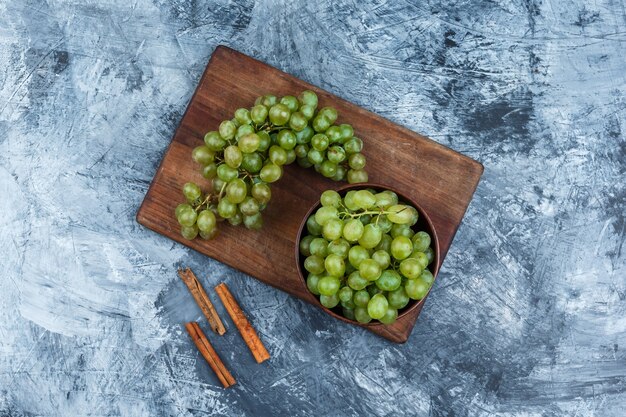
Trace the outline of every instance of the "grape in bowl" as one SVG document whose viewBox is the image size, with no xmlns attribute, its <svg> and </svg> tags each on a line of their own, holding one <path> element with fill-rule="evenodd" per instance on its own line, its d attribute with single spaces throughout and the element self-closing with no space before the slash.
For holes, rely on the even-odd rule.
<svg viewBox="0 0 626 417">
<path fill-rule="evenodd" d="M 300 226 L 295 250 L 298 272 L 303 283 L 325 311 L 340 320 L 365 326 L 389 325 L 413 311 L 421 309 L 439 270 L 439 243 L 433 224 L 425 211 L 413 200 L 387 186 L 368 183 L 348 185 L 337 190 L 327 190 L 323 192 L 318 202 L 309 209 Z"/>
</svg>

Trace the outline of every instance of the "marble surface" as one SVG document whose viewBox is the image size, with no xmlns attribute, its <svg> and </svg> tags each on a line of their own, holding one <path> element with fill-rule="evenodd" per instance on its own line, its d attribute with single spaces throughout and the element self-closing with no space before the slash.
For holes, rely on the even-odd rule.
<svg viewBox="0 0 626 417">
<path fill-rule="evenodd" d="M 626 416 L 626 161 L 626 15 L 624 2 L 610 0 L 439 1 L 329 0 L 316 1 L 48 0 L 1 0 L 0 13 L 0 416 L 516 416 Z M 284 70 L 483 162 L 485 173 L 432 293 L 408 343 L 394 345 L 367 332 L 327 318 L 321 311 L 146 230 L 135 222 L 134 216 L 211 52 L 223 43 Z M 272 355 L 271 362 L 257 366 L 229 320 L 227 336 L 212 339 L 239 382 L 233 389 L 223 390 L 184 332 L 181 322 L 202 317 L 174 271 L 182 264 L 207 272 L 206 285 L 227 281 L 253 320 Z"/>
</svg>

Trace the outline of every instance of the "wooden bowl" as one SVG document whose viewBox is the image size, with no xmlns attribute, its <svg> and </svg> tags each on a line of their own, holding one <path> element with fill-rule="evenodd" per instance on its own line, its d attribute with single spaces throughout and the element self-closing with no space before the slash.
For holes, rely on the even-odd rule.
<svg viewBox="0 0 626 417">
<path fill-rule="evenodd" d="M 343 197 L 349 190 L 363 189 L 370 188 L 379 191 L 389 190 L 394 192 L 398 195 L 399 199 L 411 205 L 416 208 L 419 214 L 418 222 L 411 228 L 416 231 L 426 231 L 431 237 L 431 246 L 434 251 L 434 258 L 428 268 L 432 273 L 434 278 L 433 283 L 424 298 L 420 300 L 410 300 L 408 305 L 399 311 L 397 321 L 417 309 L 421 310 L 422 306 L 429 294 L 433 286 L 438 274 L 440 265 L 440 250 L 438 237 L 432 221 L 428 215 L 416 201 L 407 197 L 402 193 L 389 186 L 373 183 L 359 183 L 346 185 L 335 190 Z M 295 247 L 295 252 L 297 268 L 301 283 L 307 292 L 309 291 L 306 285 L 306 274 L 309 272 L 304 269 L 304 256 L 300 255 L 299 244 L 306 229 L 306 221 L 321 205 L 318 199 L 317 203 L 310 208 L 302 220 L 297 235 Z M 341 307 L 339 305 L 333 309 L 329 309 L 322 305 L 317 295 L 315 296 L 318 306 L 332 316 L 345 322 L 358 325 L 363 327 L 384 326 L 386 325 L 376 320 L 366 324 L 344 317 L 340 312 Z"/>
</svg>

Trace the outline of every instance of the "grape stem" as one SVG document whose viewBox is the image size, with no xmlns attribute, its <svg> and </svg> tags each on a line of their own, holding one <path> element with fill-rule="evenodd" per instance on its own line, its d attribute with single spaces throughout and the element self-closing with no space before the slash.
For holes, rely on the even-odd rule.
<svg viewBox="0 0 626 417">
<path fill-rule="evenodd" d="M 345 219 L 345 215 L 349 216 L 353 218 L 358 218 L 364 215 L 369 215 L 367 214 L 376 215 L 380 215 L 397 214 L 407 209 L 405 208 L 402 209 L 396 212 L 388 211 L 386 211 L 382 209 L 378 211 L 370 210 L 365 210 L 361 212 L 357 213 L 341 212 L 337 213 L 340 215 L 344 215 Z"/>
</svg>

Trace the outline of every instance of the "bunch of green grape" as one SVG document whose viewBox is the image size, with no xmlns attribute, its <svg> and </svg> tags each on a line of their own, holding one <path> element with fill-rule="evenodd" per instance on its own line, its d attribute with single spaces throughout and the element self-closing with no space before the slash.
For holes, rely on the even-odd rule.
<svg viewBox="0 0 626 417">
<path fill-rule="evenodd" d="M 323 192 L 320 199 L 321 207 L 307 219 L 306 226 L 308 233 L 299 243 L 299 250 L 304 259 L 304 267 L 308 273 L 306 284 L 310 292 L 320 297 L 321 304 L 330 309 L 340 306 L 344 316 L 364 324 L 374 319 L 386 324 L 394 323 L 400 310 L 408 305 L 410 299 L 419 300 L 425 297 L 435 279 L 428 267 L 435 257 L 430 235 L 424 231 L 416 231 L 412 228 L 418 220 L 418 211 L 410 205 L 399 201 L 396 193 L 388 190 L 377 192 L 371 189 L 349 190 L 343 198 L 336 191 L 328 190 Z"/>
<path fill-rule="evenodd" d="M 262 213 L 271 198 L 270 184 L 280 179 L 283 173 L 283 166 L 296 162 L 303 167 L 312 167 L 325 177 L 338 181 L 346 180 L 350 183 L 367 182 L 368 176 L 365 170 L 366 158 L 362 153 L 363 141 L 354 135 L 353 127 L 348 124 L 335 125 L 338 115 L 337 110 L 331 107 L 324 107 L 318 110 L 318 97 L 313 91 L 304 91 L 298 96 L 285 96 L 279 99 L 273 95 L 258 97 L 251 109 L 240 108 L 235 111 L 233 120 L 224 120 L 217 131 L 208 132 L 204 138 L 205 145 L 196 147 L 192 153 L 192 159 L 201 166 L 202 175 L 212 183 L 211 192 L 206 195 L 196 183 L 186 183 L 182 191 L 188 203 L 178 205 L 175 214 L 181 226 L 181 234 L 187 239 L 193 239 L 198 235 L 207 240 L 217 236 L 217 222 L 224 219 L 233 225 L 242 224 L 249 229 L 259 229 L 263 226 Z"/>
</svg>

